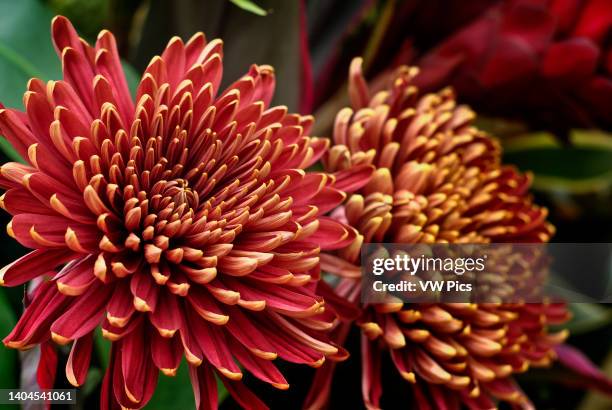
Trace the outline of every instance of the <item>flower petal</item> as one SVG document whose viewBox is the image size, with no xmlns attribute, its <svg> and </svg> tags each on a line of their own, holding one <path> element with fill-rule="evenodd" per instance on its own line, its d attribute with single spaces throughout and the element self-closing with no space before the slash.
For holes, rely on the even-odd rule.
<svg viewBox="0 0 612 410">
<path fill-rule="evenodd" d="M 68 380 L 73 386 L 77 387 L 81 386 L 85 383 L 89 367 L 93 345 L 93 332 L 83 337 L 75 340 L 71 349 L 69 357 L 66 366 L 66 376 Z"/>
<path fill-rule="evenodd" d="M 95 329 L 102 321 L 104 317 L 105 308 L 113 288 L 97 282 L 84 293 L 78 297 L 64 313 L 54 321 L 50 329 L 55 342 L 61 344 L 66 344 L 70 341 L 83 337 Z"/>
<path fill-rule="evenodd" d="M 207 363 L 202 363 L 202 366 L 189 366 L 189 372 L 195 398 L 196 410 L 215 410 L 218 408 L 217 397 L 217 384 L 212 366 Z"/>
<path fill-rule="evenodd" d="M 76 254 L 70 250 L 64 249 L 51 250 L 43 249 L 38 249 L 29 253 L 1 269 L 0 272 L 0 285 L 5 286 L 17 286 L 42 275 L 62 264 L 76 258 Z"/>
</svg>

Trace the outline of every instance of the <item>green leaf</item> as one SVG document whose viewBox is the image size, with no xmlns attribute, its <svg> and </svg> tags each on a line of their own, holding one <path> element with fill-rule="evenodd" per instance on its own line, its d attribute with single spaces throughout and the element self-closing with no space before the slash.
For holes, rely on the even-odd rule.
<svg viewBox="0 0 612 410">
<path fill-rule="evenodd" d="M 371 35 L 366 46 L 363 57 L 365 71 L 371 66 L 375 57 L 379 50 L 383 45 L 383 40 L 395 11 L 396 11 L 396 5 L 395 0 L 389 0 L 384 6 L 377 20 Z"/>
<path fill-rule="evenodd" d="M 5 106 L 14 107 L 21 107 L 23 94 L 28 80 L 34 76 L 46 80 L 59 78 L 61 71 L 60 64 L 52 45 L 50 38 L 50 25 L 54 14 L 39 1 L 33 0 L 21 0 L 16 2 L 9 0 L 0 0 L 0 100 Z"/>
<path fill-rule="evenodd" d="M 15 350 L 6 348 L 3 344 L 0 344 L 0 388 L 14 388 L 18 386 L 18 380 L 16 380 L 17 370 L 17 353 Z M 11 331 L 16 322 L 16 318 L 8 300 L 5 289 L 0 289 L 0 336 L 3 338 Z"/>
<path fill-rule="evenodd" d="M 574 303 L 569 305 L 569 309 L 572 314 L 572 319 L 560 327 L 569 329 L 571 335 L 583 334 L 603 327 L 608 326 L 612 323 L 612 309 L 608 308 L 607 305 L 602 305 L 590 303 Z"/>
<path fill-rule="evenodd" d="M 0 0 L 0 102 L 7 107 L 16 108 L 23 108 L 22 100 L 28 81 L 34 77 L 47 81 L 62 78 L 60 61 L 53 47 L 50 32 L 50 27 L 54 14 L 41 1 L 33 0 L 22 0 L 18 1 Z M 139 79 L 137 72 L 126 63 L 122 63 L 130 89 L 134 95 Z M 4 138 L 0 138 L 0 148 L 11 160 L 23 162 L 23 160 L 10 144 Z"/>
<path fill-rule="evenodd" d="M 158 384 L 154 394 L 151 400 L 147 406 L 147 410 L 164 410 L 170 408 L 176 408 L 185 409 L 194 408 L 195 404 L 191 382 L 189 376 L 189 371 L 187 363 L 183 360 L 177 372 L 176 376 L 170 377 L 161 374 L 159 378 Z M 221 383 L 218 383 L 219 404 L 227 396 L 227 392 Z"/>
<path fill-rule="evenodd" d="M 85 383 L 82 387 L 80 391 L 81 397 L 86 397 L 90 395 L 95 392 L 96 388 L 102 383 L 104 375 L 102 371 L 98 367 L 94 367 L 89 369 L 87 375 Z"/>
<path fill-rule="evenodd" d="M 543 191 L 576 194 L 607 191 L 612 185 L 612 136 L 598 131 L 574 131 L 570 137 L 570 145 L 563 145 L 549 133 L 537 133 L 504 140 L 505 161 L 516 165 L 524 171 L 532 171 L 534 175 L 534 189 Z"/>
<path fill-rule="evenodd" d="M 260 16 L 266 16 L 267 12 L 256 4 L 251 1 L 247 0 L 230 0 L 233 4 L 240 8 L 244 10 Z"/>
<path fill-rule="evenodd" d="M 100 362 L 103 368 L 106 369 L 110 355 L 111 346 L 111 342 L 103 337 L 100 329 L 98 327 L 94 335 L 94 342 L 95 350 L 98 356 Z"/>
<path fill-rule="evenodd" d="M 50 26 L 53 15 L 41 2 L 34 0 L 13 1 L 7 0 L 0 0 L 0 102 L 6 106 L 16 108 L 22 107 L 22 99 L 28 80 L 35 77 L 47 80 L 60 77 L 60 65 L 50 39 Z M 5 139 L 0 139 L 0 148 L 11 160 L 22 161 L 20 157 Z"/>
<path fill-rule="evenodd" d="M 132 96 L 134 97 L 136 95 L 136 91 L 140 81 L 140 76 L 136 69 L 126 62 L 122 60 L 122 65 L 126 78 L 127 83 Z"/>
<path fill-rule="evenodd" d="M 171 408 L 184 409 L 194 408 L 195 403 L 189 375 L 188 366 L 182 362 L 175 377 L 169 377 L 162 374 L 159 376 L 159 380 L 153 396 L 147 407 L 148 410 L 163 410 Z"/>
<path fill-rule="evenodd" d="M 18 162 L 25 163 L 25 162 L 18 152 L 14 149 L 12 145 L 4 137 L 0 137 L 0 150 L 2 150 L 9 159 Z"/>
<path fill-rule="evenodd" d="M 79 0 L 43 0 L 54 13 L 67 17 L 78 29 L 81 36 L 87 39 L 95 39 L 99 31 L 107 27 L 110 20 L 116 22 L 125 16 L 119 14 L 119 10 L 125 7 L 122 3 L 138 5 L 139 1 L 115 2 L 111 0 L 89 0 L 85 1 Z"/>
</svg>

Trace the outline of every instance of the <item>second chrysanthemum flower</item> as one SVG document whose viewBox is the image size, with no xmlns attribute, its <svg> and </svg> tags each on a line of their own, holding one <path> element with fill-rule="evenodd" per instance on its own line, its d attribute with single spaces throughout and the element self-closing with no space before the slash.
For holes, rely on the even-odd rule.
<svg viewBox="0 0 612 410">
<path fill-rule="evenodd" d="M 334 290 L 349 303 L 357 304 L 360 293 L 360 252 L 362 243 L 436 243 L 547 242 L 554 230 L 546 220 L 546 210 L 533 204 L 528 193 L 530 178 L 501 164 L 499 143 L 472 125 L 475 115 L 469 108 L 457 105 L 450 89 L 423 95 L 413 83 L 417 68 L 401 67 L 390 77 L 386 89 L 372 90 L 366 83 L 361 71 L 361 59 L 355 59 L 350 68 L 349 93 L 352 107 L 341 110 L 336 117 L 333 145 L 324 160 L 327 170 L 335 172 L 366 164 L 375 166 L 374 175 L 367 185 L 349 197 L 345 204 L 334 213 L 337 219 L 355 227 L 360 233 L 352 244 L 332 254 L 322 255 L 322 269 L 343 278 Z M 418 408 L 459 408 L 462 403 L 471 408 L 490 409 L 500 400 L 526 406 L 530 402 L 511 377 L 533 366 L 548 365 L 555 356 L 553 347 L 566 337 L 566 332 L 550 333 L 547 325 L 562 323 L 569 317 L 562 304 L 411 304 L 398 302 L 365 306 L 357 322 L 362 331 L 363 396 L 368 408 L 379 408 L 382 391 L 381 365 L 384 352 L 388 350 L 396 368 L 410 385 Z M 308 401 L 310 408 L 319 408 L 326 401 L 333 364 L 319 371 Z M 337 341 L 344 342 L 351 324 L 347 322 L 335 330 Z M 322 291 L 331 292 L 323 283 Z"/>
</svg>

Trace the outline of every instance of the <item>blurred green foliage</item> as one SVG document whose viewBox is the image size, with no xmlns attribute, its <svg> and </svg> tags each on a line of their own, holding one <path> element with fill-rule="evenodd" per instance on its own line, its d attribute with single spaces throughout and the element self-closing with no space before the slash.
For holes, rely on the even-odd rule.
<svg viewBox="0 0 612 410">
<path fill-rule="evenodd" d="M 253 2 L 248 0 L 228 0 L 230 1 L 238 7 L 257 15 L 262 16 L 268 15 L 267 14 L 267 12 L 259 6 Z"/>
<path fill-rule="evenodd" d="M 545 133 L 528 134 L 504 140 L 504 156 L 506 161 L 516 165 L 523 170 L 533 172 L 535 176 L 534 183 L 534 189 L 545 191 L 560 191 L 572 194 L 582 194 L 590 192 L 606 192 L 612 187 L 612 135 L 597 131 L 575 130 L 569 135 L 569 144 L 562 143 L 551 134 Z"/>
<path fill-rule="evenodd" d="M 0 100 L 6 107 L 21 107 L 23 94 L 28 80 L 35 77 L 47 80 L 54 78 L 59 78 L 61 71 L 57 57 L 50 41 L 49 26 L 53 13 L 36 0 L 24 0 L 16 2 L 9 0 L 0 0 L 0 79 Z M 0 148 L 13 160 L 19 160 L 18 154 L 3 138 L 0 142 Z"/>
<path fill-rule="evenodd" d="M 56 14 L 60 14 L 68 17 L 79 30 L 79 34 L 85 38 L 90 39 L 95 39 L 98 33 L 105 25 L 108 21 L 110 16 L 111 2 L 108 0 L 89 0 L 85 1 L 79 0 L 46 0 L 48 7 Z"/>
<path fill-rule="evenodd" d="M 12 388 L 17 387 L 18 383 L 16 377 L 18 373 L 17 366 L 17 351 L 7 349 L 2 345 L 0 348 L 0 388 Z M 5 290 L 0 288 L 0 337 L 4 337 L 9 333 L 16 322 L 16 318 L 10 304 Z"/>
</svg>

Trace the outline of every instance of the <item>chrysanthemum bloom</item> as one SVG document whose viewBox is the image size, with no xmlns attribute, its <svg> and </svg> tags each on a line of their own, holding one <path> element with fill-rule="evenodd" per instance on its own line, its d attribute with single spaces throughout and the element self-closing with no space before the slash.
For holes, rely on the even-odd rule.
<svg viewBox="0 0 612 410">
<path fill-rule="evenodd" d="M 290 362 L 319 366 L 328 357 L 342 356 L 323 333 L 335 319 L 314 291 L 319 272 L 319 251 L 345 245 L 355 237 L 351 230 L 323 215 L 346 197 L 340 189 L 356 187 L 368 172 L 331 174 L 304 172 L 327 150 L 327 140 L 307 137 L 313 118 L 287 113 L 285 106 L 269 107 L 274 88 L 274 73 L 270 66 L 256 66 L 221 93 L 218 89 L 222 73 L 222 43 L 218 40 L 207 42 L 200 32 L 186 43 L 174 37 L 160 57 L 154 57 L 141 79 L 135 101 L 130 97 L 112 33 L 102 31 L 94 47 L 81 40 L 67 19 L 58 16 L 52 23 L 53 41 L 62 61 L 64 80 L 47 84 L 33 78 L 24 97 L 25 113 L 10 109 L 0 110 L 0 130 L 29 164 L 7 163 L 1 167 L 2 207 L 14 216 L 7 232 L 33 251 L 0 271 L 0 285 L 16 286 L 38 277 L 51 277 L 36 288 L 33 299 L 4 343 L 11 348 L 26 349 L 51 340 L 60 345 L 72 344 L 66 370 L 67 378 L 75 387 L 84 383 L 91 356 L 93 331 L 100 326 L 104 337 L 113 343 L 102 392 L 102 407 L 141 408 L 151 398 L 160 372 L 173 376 L 183 356 L 188 362 L 198 408 L 217 408 L 215 373 L 239 402 L 250 408 L 264 406 L 239 383 L 244 369 L 280 389 L 289 385 L 271 361 L 277 356 Z"/>
<path fill-rule="evenodd" d="M 345 205 L 337 210 L 336 216 L 357 228 L 360 234 L 351 245 L 330 255 L 322 255 L 322 269 L 344 277 L 335 290 L 351 303 L 359 299 L 359 256 L 361 244 L 373 242 L 404 243 L 437 243 L 544 242 L 549 240 L 554 228 L 546 222 L 546 210 L 533 205 L 527 191 L 530 179 L 514 169 L 500 165 L 500 148 L 495 141 L 471 125 L 475 115 L 468 107 L 456 105 L 451 89 L 422 96 L 412 83 L 417 68 L 401 67 L 395 72 L 387 88 L 372 95 L 362 75 L 360 58 L 351 64 L 349 92 L 352 108 L 345 108 L 337 114 L 334 131 L 335 144 L 324 160 L 328 171 L 339 171 L 360 164 L 373 164 L 376 168 L 373 177 L 365 187 L 349 197 Z M 383 351 L 388 350 L 397 369 L 412 387 L 418 408 L 458 408 L 462 403 L 471 408 L 491 409 L 499 400 L 527 406 L 528 400 L 513 380 L 512 375 L 534 366 L 548 365 L 555 356 L 553 347 L 566 337 L 566 332 L 549 333 L 546 326 L 564 322 L 568 316 L 564 306 L 559 304 L 405 304 L 401 302 L 366 306 L 357 322 L 362 331 L 363 395 L 368 408 L 378 408 L 382 390 L 380 368 Z M 329 389 L 329 378 L 334 368 L 331 364 L 319 372 L 308 402 L 312 409 L 321 406 Z M 345 339 L 349 323 L 335 329 L 338 340 Z"/>
</svg>

